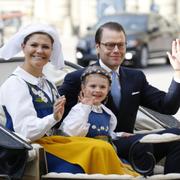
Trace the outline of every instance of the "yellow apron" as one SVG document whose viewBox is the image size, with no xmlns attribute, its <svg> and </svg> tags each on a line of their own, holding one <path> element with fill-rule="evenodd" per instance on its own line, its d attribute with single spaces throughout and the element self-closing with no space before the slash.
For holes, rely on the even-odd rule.
<svg viewBox="0 0 180 180">
<path fill-rule="evenodd" d="M 121 162 L 111 144 L 101 140 L 85 137 L 74 137 L 54 136 L 50 136 L 48 137 L 44 137 L 36 141 L 36 143 L 38 143 L 44 147 L 45 151 L 68 162 L 80 165 L 87 174 L 94 174 L 98 173 L 105 174 L 122 174 L 120 175 L 126 174 L 134 176 L 139 176 L 139 174 L 134 171 L 131 167 L 130 165 L 125 164 Z"/>
</svg>

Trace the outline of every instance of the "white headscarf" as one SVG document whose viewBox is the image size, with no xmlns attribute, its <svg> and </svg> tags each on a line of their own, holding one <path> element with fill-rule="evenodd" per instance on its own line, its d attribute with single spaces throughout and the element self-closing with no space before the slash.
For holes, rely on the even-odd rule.
<svg viewBox="0 0 180 180">
<path fill-rule="evenodd" d="M 4 44 L 4 46 L 0 48 L 0 57 L 5 59 L 6 60 L 10 59 L 11 58 L 20 52 L 21 52 L 22 48 L 21 46 L 24 40 L 24 38 L 32 33 L 37 32 L 44 32 L 50 35 L 53 39 L 54 40 L 52 53 L 50 59 L 51 63 L 56 67 L 59 69 L 64 67 L 64 61 L 61 44 L 59 38 L 57 31 L 52 27 L 48 25 L 42 24 L 32 24 L 20 29 L 16 34 L 12 36 L 8 42 Z"/>
</svg>

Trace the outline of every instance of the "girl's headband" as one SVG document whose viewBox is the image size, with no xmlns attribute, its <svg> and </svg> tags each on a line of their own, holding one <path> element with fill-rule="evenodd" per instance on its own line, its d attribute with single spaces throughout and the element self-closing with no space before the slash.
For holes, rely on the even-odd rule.
<svg viewBox="0 0 180 180">
<path fill-rule="evenodd" d="M 104 69 L 99 66 L 93 65 L 91 66 L 90 66 L 85 70 L 81 76 L 81 81 L 84 81 L 87 76 L 91 74 L 100 74 L 104 76 L 108 79 L 108 80 L 111 85 L 111 77 L 110 73 L 109 73 Z"/>
</svg>

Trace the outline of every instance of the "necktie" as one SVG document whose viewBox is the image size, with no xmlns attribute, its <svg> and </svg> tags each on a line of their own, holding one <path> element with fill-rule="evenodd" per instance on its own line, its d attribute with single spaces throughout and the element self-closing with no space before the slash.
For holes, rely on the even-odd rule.
<svg viewBox="0 0 180 180">
<path fill-rule="evenodd" d="M 118 108 L 120 103 L 121 93 L 120 91 L 121 89 L 118 74 L 117 76 L 117 72 L 113 71 L 112 72 L 112 79 L 111 90 L 111 94 L 113 98 L 113 100 L 117 108 Z"/>
</svg>

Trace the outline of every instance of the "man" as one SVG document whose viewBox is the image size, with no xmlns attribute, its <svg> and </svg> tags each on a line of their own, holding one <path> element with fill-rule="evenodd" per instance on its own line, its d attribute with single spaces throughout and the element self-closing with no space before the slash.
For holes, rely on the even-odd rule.
<svg viewBox="0 0 180 180">
<path fill-rule="evenodd" d="M 117 94 L 114 100 L 113 97 L 113 93 L 110 92 L 106 106 L 111 109 L 116 116 L 118 121 L 116 132 L 121 132 L 121 137 L 114 141 L 118 151 L 118 155 L 122 158 L 129 160 L 129 152 L 131 145 L 144 135 L 132 135 L 133 132 L 137 111 L 140 105 L 147 107 L 164 114 L 175 114 L 180 106 L 180 40 L 173 41 L 172 46 L 172 54 L 168 53 L 168 55 L 171 64 L 174 70 L 174 77 L 167 93 L 159 90 L 148 83 L 143 72 L 125 67 L 121 67 L 126 51 L 126 37 L 124 29 L 120 24 L 113 22 L 108 22 L 101 26 L 97 31 L 95 36 L 96 48 L 99 60 L 96 64 L 101 66 L 109 72 L 114 71 L 118 76 L 118 83 L 116 93 L 119 92 L 120 96 L 120 102 L 115 103 L 115 100 L 119 98 Z M 144 154 L 147 150 L 153 152 L 157 162 L 166 156 L 166 160 L 164 173 L 180 172 L 180 142 L 172 142 L 174 143 L 169 143 L 149 145 L 144 145 L 142 144 L 137 148 L 135 158 L 140 160 L 141 168 L 144 168 L 149 165 Z M 83 68 L 66 76 L 62 85 L 59 89 L 59 93 L 66 96 L 67 102 L 65 116 L 73 106 L 78 102 L 78 95 L 80 91 L 80 77 L 84 70 Z M 180 134 L 180 129 L 169 129 L 158 133 L 160 134 L 169 132 L 173 133 Z"/>
</svg>

